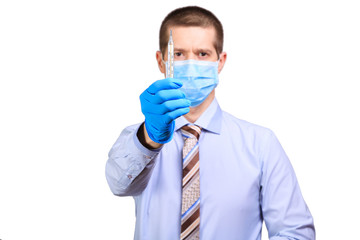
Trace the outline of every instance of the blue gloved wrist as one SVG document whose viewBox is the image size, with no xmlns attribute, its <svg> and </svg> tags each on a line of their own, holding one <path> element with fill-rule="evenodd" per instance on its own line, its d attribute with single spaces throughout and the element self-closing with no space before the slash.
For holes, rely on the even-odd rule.
<svg viewBox="0 0 360 240">
<path fill-rule="evenodd" d="M 175 125 L 174 121 L 170 123 L 168 129 L 164 130 L 161 131 L 161 134 L 155 132 L 159 132 L 155 127 L 150 125 L 145 119 L 145 127 L 148 134 L 148 135 L 152 141 L 162 144 L 163 144 L 167 143 L 171 141 L 173 137 L 173 133 L 174 131 Z"/>
</svg>

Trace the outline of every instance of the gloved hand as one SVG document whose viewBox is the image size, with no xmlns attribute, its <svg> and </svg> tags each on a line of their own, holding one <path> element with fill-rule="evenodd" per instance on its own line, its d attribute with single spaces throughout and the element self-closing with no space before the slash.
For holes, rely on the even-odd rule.
<svg viewBox="0 0 360 240">
<path fill-rule="evenodd" d="M 140 95 L 141 108 L 145 118 L 145 127 L 150 138 L 155 142 L 163 144 L 169 142 L 172 138 L 175 125 L 174 120 L 179 117 L 189 112 L 190 101 L 185 98 L 185 94 L 179 89 L 182 85 L 182 83 L 179 79 L 167 78 L 155 82 Z"/>
</svg>

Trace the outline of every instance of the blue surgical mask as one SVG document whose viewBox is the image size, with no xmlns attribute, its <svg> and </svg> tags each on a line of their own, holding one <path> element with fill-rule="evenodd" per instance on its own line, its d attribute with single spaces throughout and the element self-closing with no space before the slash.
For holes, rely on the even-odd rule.
<svg viewBox="0 0 360 240">
<path fill-rule="evenodd" d="M 207 97 L 217 85 L 219 81 L 218 78 L 218 61 L 214 62 L 210 61 L 201 61 L 190 59 L 191 60 L 178 61 L 174 61 L 174 78 L 179 79 L 183 82 L 183 86 L 179 89 L 184 92 L 187 99 L 191 101 L 191 108 L 200 105 Z"/>
</svg>

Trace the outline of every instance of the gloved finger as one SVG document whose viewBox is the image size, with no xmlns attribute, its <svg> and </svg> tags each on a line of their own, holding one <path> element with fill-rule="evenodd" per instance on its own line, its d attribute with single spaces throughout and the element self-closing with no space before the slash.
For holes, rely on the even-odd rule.
<svg viewBox="0 0 360 240">
<path fill-rule="evenodd" d="M 156 81 L 151 85 L 149 87 L 147 90 L 150 94 L 156 94 L 158 91 L 168 89 L 176 89 L 181 87 L 182 85 L 182 81 L 178 79 L 171 78 L 168 78 L 164 79 Z"/>
<path fill-rule="evenodd" d="M 175 110 L 179 108 L 189 107 L 191 104 L 189 100 L 185 99 L 179 99 L 177 100 L 173 100 L 165 102 L 161 104 L 155 104 L 147 101 L 141 105 L 141 109 L 143 113 L 143 114 L 147 115 L 150 114 L 155 115 L 159 115 L 159 117 L 161 117 L 160 115 L 163 115 L 167 113 Z"/>
<path fill-rule="evenodd" d="M 154 104 L 146 100 L 142 100 L 141 103 L 141 110 L 142 112 L 145 116 L 145 118 L 147 114 L 152 114 L 154 113 L 154 109 L 160 108 L 158 104 Z"/>
<path fill-rule="evenodd" d="M 183 108 L 190 107 L 191 103 L 189 100 L 185 99 L 175 99 L 177 100 L 173 100 L 167 101 L 161 104 L 155 104 L 149 103 L 148 106 L 142 109 L 143 113 L 146 114 L 148 113 L 153 114 L 163 115 L 164 114 L 175 110 L 179 108 Z"/>
<path fill-rule="evenodd" d="M 147 108 L 149 104 L 152 104 L 154 95 L 149 94 L 146 90 L 140 95 L 140 98 L 141 108 Z"/>
<path fill-rule="evenodd" d="M 185 108 L 189 108 L 192 102 L 186 99 L 175 99 L 177 100 L 173 100 L 167 101 L 162 104 L 161 104 L 163 108 L 165 114 L 167 112 L 172 112 L 176 110 L 177 109 Z"/>
<path fill-rule="evenodd" d="M 183 99 L 185 99 L 185 95 L 184 92 L 178 89 L 169 89 L 165 90 L 161 90 L 159 91 L 154 95 L 150 95 L 153 96 L 149 100 L 154 103 L 158 103 L 160 104 L 170 100 Z"/>
<path fill-rule="evenodd" d="M 168 113 L 164 115 L 164 119 L 165 123 L 169 124 L 171 122 L 181 116 L 187 114 L 190 110 L 189 106 L 184 108 L 180 108 L 173 111 L 169 112 Z"/>
</svg>

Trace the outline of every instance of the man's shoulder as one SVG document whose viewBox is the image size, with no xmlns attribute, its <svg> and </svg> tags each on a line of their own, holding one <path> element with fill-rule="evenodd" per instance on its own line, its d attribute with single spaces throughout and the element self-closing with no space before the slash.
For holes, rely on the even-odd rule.
<svg viewBox="0 0 360 240">
<path fill-rule="evenodd" d="M 223 111 L 223 121 L 232 131 L 236 131 L 238 130 L 244 133 L 254 134 L 258 135 L 259 134 L 263 136 L 267 135 L 271 135 L 273 134 L 272 130 L 268 128 L 248 121 L 238 118 L 231 114 L 227 112 Z"/>
<path fill-rule="evenodd" d="M 235 146 L 240 146 L 244 147 L 248 149 L 249 153 L 254 153 L 258 157 L 267 149 L 269 145 L 276 137 L 272 130 L 268 128 L 236 117 L 226 112 L 223 112 L 222 128 L 221 133 L 222 134 L 230 139 Z"/>
</svg>

